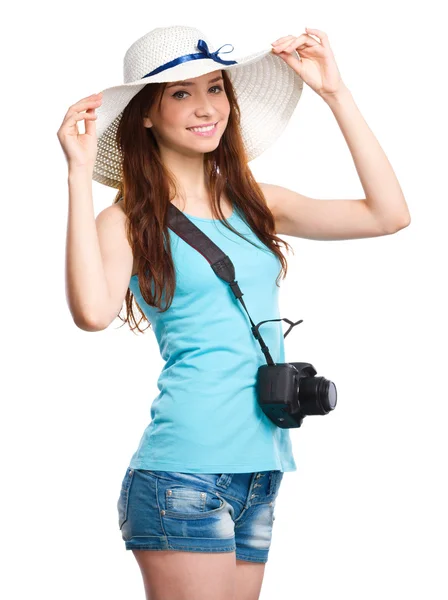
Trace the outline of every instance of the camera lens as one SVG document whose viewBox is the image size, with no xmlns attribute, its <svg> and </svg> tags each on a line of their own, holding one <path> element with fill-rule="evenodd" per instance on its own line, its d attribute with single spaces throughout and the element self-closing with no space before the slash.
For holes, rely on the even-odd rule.
<svg viewBox="0 0 448 600">
<path fill-rule="evenodd" d="M 336 385 L 324 377 L 302 377 L 299 383 L 299 402 L 302 413 L 306 415 L 325 415 L 336 407 L 337 399 Z"/>
<path fill-rule="evenodd" d="M 335 407 L 337 403 L 337 392 L 335 384 L 333 382 L 329 381 L 328 392 L 328 402 L 329 410 L 333 410 Z"/>
</svg>

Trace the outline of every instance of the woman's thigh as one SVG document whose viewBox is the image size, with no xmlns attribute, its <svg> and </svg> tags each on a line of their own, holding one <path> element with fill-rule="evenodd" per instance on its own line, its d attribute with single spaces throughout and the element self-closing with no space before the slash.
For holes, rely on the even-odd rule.
<svg viewBox="0 0 448 600">
<path fill-rule="evenodd" d="M 159 551 L 143 550 L 132 550 L 141 571 L 147 600 L 236 600 L 235 588 L 236 576 L 235 552 L 218 553 L 214 552 L 210 553 L 164 550 Z"/>
</svg>

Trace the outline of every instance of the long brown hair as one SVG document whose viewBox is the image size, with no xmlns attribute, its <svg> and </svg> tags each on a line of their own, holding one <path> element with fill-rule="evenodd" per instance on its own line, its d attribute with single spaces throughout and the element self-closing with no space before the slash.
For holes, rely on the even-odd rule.
<svg viewBox="0 0 448 600">
<path fill-rule="evenodd" d="M 139 285 L 142 297 L 148 305 L 156 307 L 165 312 L 171 305 L 175 290 L 175 270 L 172 257 L 166 216 L 168 204 L 178 193 L 174 174 L 163 164 L 156 139 L 151 128 L 146 128 L 142 122 L 149 109 L 158 101 L 159 110 L 166 83 L 153 83 L 145 86 L 133 98 L 124 109 L 116 134 L 116 140 L 123 156 L 121 184 L 113 204 L 123 199 L 122 207 L 127 217 L 126 232 L 137 267 Z M 220 220 L 227 227 L 242 237 L 225 219 L 219 201 L 223 192 L 227 194 L 234 208 L 244 215 L 248 225 L 256 235 L 280 260 L 281 268 L 276 283 L 281 275 L 286 276 L 288 263 L 280 250 L 280 244 L 291 250 L 291 245 L 275 235 L 275 222 L 261 189 L 255 180 L 249 167 L 240 129 L 240 111 L 231 81 L 225 70 L 222 70 L 225 91 L 230 105 L 230 113 L 227 125 L 218 146 L 214 151 L 204 154 L 204 170 L 209 187 L 213 217 Z M 149 323 L 129 288 L 124 299 L 127 313 L 125 319 L 118 315 L 124 324 L 128 323 L 131 330 L 138 329 L 142 319 Z M 133 300 L 142 316 L 137 324 L 133 310 Z M 163 292 L 165 296 L 165 308 L 161 305 Z"/>
</svg>

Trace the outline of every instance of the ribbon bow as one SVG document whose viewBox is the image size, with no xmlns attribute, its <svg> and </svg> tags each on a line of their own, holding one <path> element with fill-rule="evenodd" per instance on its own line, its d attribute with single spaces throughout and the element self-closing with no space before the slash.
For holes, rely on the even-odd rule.
<svg viewBox="0 0 448 600">
<path fill-rule="evenodd" d="M 170 68 L 187 61 L 208 58 L 225 65 L 237 64 L 237 61 L 233 60 L 227 60 L 221 59 L 218 55 L 222 48 L 228 45 L 232 47 L 231 50 L 222 53 L 228 53 L 233 51 L 234 47 L 230 44 L 225 44 L 220 48 L 214 52 L 210 52 L 207 44 L 203 39 L 198 39 L 197 48 L 201 51 L 198 53 L 185 55 L 164 64 L 142 77 L 143 78 L 149 77 Z"/>
<path fill-rule="evenodd" d="M 210 53 L 207 43 L 203 39 L 199 39 L 197 47 L 205 56 L 198 56 L 198 58 L 209 58 L 213 60 L 222 64 L 236 64 L 236 61 L 228 60 L 227 61 L 220 58 L 218 54 L 224 46 L 231 46 L 232 49 L 222 53 L 229 53 L 233 51 L 234 47 L 230 44 L 225 44 L 220 48 L 214 52 Z M 197 56 L 196 54 L 192 56 Z"/>
</svg>

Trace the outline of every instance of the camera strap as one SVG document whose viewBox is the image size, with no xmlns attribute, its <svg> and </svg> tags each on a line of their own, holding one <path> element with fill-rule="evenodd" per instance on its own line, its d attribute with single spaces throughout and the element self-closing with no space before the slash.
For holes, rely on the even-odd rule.
<svg viewBox="0 0 448 600">
<path fill-rule="evenodd" d="M 284 339 L 295 325 L 300 324 L 303 320 L 293 322 L 285 318 L 265 320 L 255 325 L 242 298 L 243 294 L 235 278 L 235 269 L 231 260 L 205 233 L 186 217 L 187 216 L 169 201 L 168 210 L 168 226 L 173 231 L 188 244 L 196 250 L 208 261 L 216 275 L 227 283 L 228 283 L 236 299 L 240 301 L 249 318 L 253 335 L 257 339 L 264 354 L 268 365 L 273 365 L 275 364 L 265 343 L 259 331 L 259 327 L 266 322 L 284 321 L 291 325 L 284 335 Z"/>
</svg>

